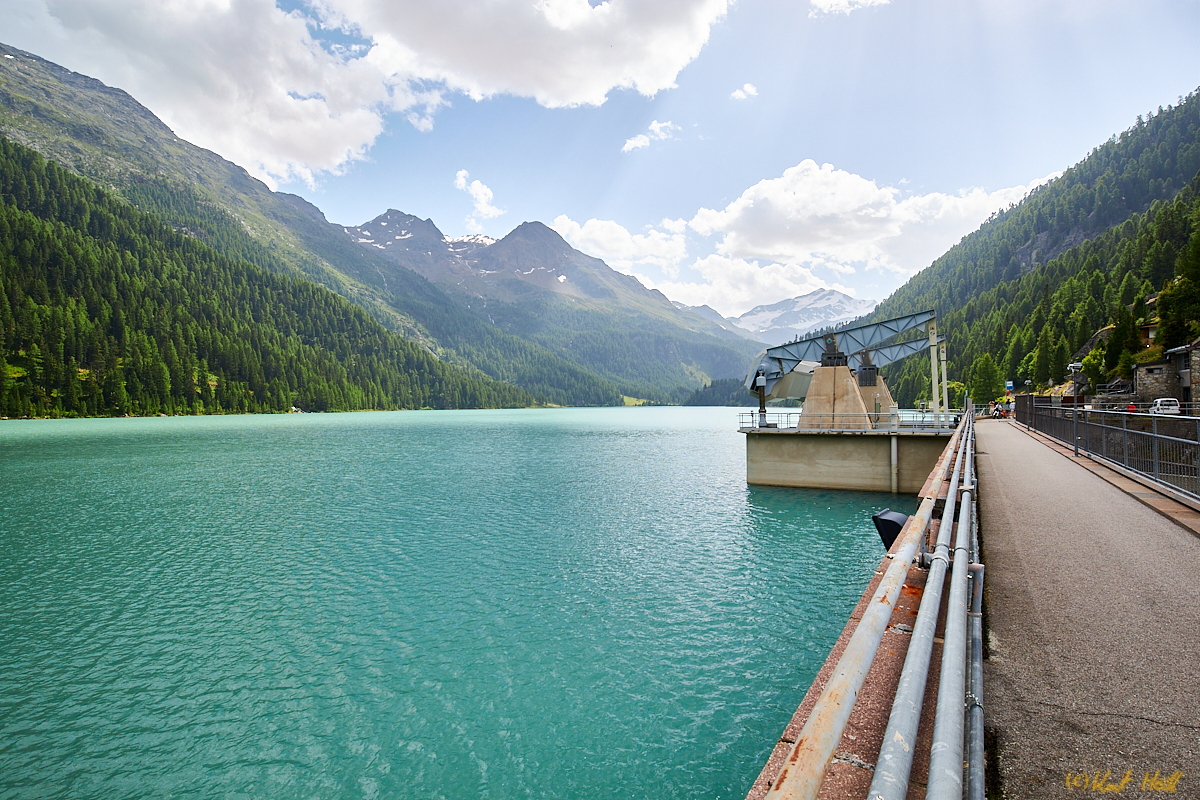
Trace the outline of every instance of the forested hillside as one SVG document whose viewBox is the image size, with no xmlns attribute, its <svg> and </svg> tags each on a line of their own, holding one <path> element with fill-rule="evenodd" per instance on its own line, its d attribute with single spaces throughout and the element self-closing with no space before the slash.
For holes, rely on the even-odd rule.
<svg viewBox="0 0 1200 800">
<path fill-rule="evenodd" d="M 300 198 L 284 194 L 287 224 L 313 255 L 292 254 L 290 263 L 281 259 L 273 241 L 252 236 L 227 211 L 201 198 L 193 187 L 161 178 L 131 179 L 122 192 L 128 200 L 169 220 L 172 225 L 227 255 L 247 260 L 266 270 L 286 274 L 295 272 L 292 264 L 299 263 L 301 275 L 321 275 L 319 264 L 337 263 L 346 271 L 337 289 L 373 313 L 380 321 L 437 353 L 442 359 L 470 373 L 510 383 L 556 405 L 620 405 L 622 392 L 609 382 L 542 347 L 507 332 L 454 304 L 439 288 L 411 270 L 399 268 L 356 246 L 339 228 L 325 221 L 319 210 Z"/>
<path fill-rule="evenodd" d="M 686 400 L 681 404 L 685 406 L 720 406 L 743 407 L 757 406 L 758 399 L 744 387 L 744 380 L 734 379 L 722 379 L 714 381 L 707 386 L 697 390 Z"/>
<path fill-rule="evenodd" d="M 0 44 L 3 66 L 0 70 L 0 133 L 123 197 L 232 258 L 243 258 L 268 271 L 308 278 L 363 307 L 386 327 L 418 342 L 441 359 L 481 378 L 485 376 L 511 383 L 554 403 L 565 405 L 619 405 L 622 393 L 663 401 L 685 395 L 709 378 L 739 374 L 755 349 L 738 338 L 723 342 L 721 329 L 696 316 L 690 329 L 677 318 L 693 316 L 671 309 L 674 321 L 659 319 L 643 325 L 640 314 L 602 314 L 571 320 L 574 327 L 549 331 L 536 317 L 542 308 L 519 308 L 525 319 L 501 320 L 455 287 L 434 285 L 414 272 L 355 243 L 340 226 L 329 223 L 319 209 L 296 196 L 273 192 L 238 166 L 181 139 L 127 93 L 14 48 Z M 608 327 L 616 335 L 603 345 L 603 361 L 589 360 L 596 348 L 576 349 L 564 343 L 568 334 L 582 330 L 595 340 Z M 653 334 L 655 349 L 642 351 L 640 338 L 625 337 L 630 327 Z M 531 319 L 540 323 L 539 336 L 523 336 Z"/>
<path fill-rule="evenodd" d="M 990 371 L 989 362 L 999 367 L 995 380 L 1012 379 L 1021 387 L 1027 378 L 1039 387 L 1064 381 L 1068 374 L 1067 366 L 1074 355 L 1082 355 L 1085 372 L 1093 386 L 1117 376 L 1128 377 L 1133 361 L 1159 357 L 1163 349 L 1185 344 L 1200 333 L 1200 176 L 1168 202 L 1156 202 L 1150 210 L 1053 259 L 1037 272 L 997 287 L 946 316 L 942 328 L 970 333 L 951 338 L 972 355 L 966 377 L 982 390 L 987 381 L 978 372 Z M 1153 293 L 1154 279 L 1165 274 L 1156 309 L 1162 323 L 1153 349 L 1144 350 L 1136 327 L 1154 316 L 1145 300 Z M 1107 336 L 1100 336 L 1085 356 L 1082 351 L 1097 330 L 1112 324 Z M 998 395 L 1003 386 L 994 384 L 991 388 Z"/>
<path fill-rule="evenodd" d="M 528 393 L 507 384 L 468 375 L 437 360 L 418 345 L 388 331 L 363 310 L 307 280 L 271 274 L 250 263 L 220 253 L 49 162 L 35 152 L 0 137 L 0 412 L 10 416 L 202 413 L 251 411 L 376 409 L 384 408 L 525 406 L 536 402 Z"/>
<path fill-rule="evenodd" d="M 1200 93 L 1192 92 L 1177 105 L 1140 119 L 1135 126 L 1093 150 L 1088 157 L 1015 207 L 998 213 L 882 303 L 868 319 L 883 319 L 925 308 L 937 308 L 940 331 L 949 337 L 950 377 L 969 379 L 974 361 L 987 352 L 1001 368 L 1001 378 L 1018 380 L 1042 378 L 1057 349 L 1072 355 L 1097 329 L 1120 321 L 1121 308 L 1159 289 L 1176 275 L 1176 257 L 1187 235 L 1176 233 L 1140 251 L 1165 204 L 1200 173 Z M 909 405 L 928 396 L 928 366 L 910 359 L 883 370 L 900 404 Z M 1032 374 L 1040 355 L 1042 367 Z"/>
</svg>

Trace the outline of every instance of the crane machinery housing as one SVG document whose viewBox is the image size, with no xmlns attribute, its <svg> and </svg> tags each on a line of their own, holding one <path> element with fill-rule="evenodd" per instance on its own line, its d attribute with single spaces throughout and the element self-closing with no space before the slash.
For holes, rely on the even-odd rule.
<svg viewBox="0 0 1200 800">
<path fill-rule="evenodd" d="M 754 484 L 915 492 L 937 458 L 954 422 L 950 414 L 944 338 L 937 334 L 935 312 L 930 310 L 823 334 L 769 348 L 755 358 L 744 385 L 759 398 L 758 414 L 744 414 L 739 430 L 747 435 L 747 482 Z M 927 412 L 901 412 L 878 371 L 881 367 L 929 348 L 930 353 L 932 401 Z M 803 399 L 800 412 L 767 414 L 766 401 L 773 399 Z M 920 329 L 926 337 L 893 342 L 904 333 Z"/>
</svg>

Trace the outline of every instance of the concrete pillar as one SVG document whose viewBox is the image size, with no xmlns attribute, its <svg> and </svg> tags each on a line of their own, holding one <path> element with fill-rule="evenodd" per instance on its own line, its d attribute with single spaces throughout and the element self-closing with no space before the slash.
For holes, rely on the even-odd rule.
<svg viewBox="0 0 1200 800">
<path fill-rule="evenodd" d="M 944 412 L 949 413 L 948 377 L 947 364 L 947 355 L 945 342 L 939 345 L 942 379 L 942 404 Z"/>
<path fill-rule="evenodd" d="M 938 348 L 936 324 L 931 320 L 928 326 L 928 330 L 931 364 L 931 396 L 930 409 L 935 415 L 939 413 L 939 398 L 938 363 L 937 347 Z"/>
<path fill-rule="evenodd" d="M 890 489 L 893 494 L 898 493 L 899 464 L 898 463 L 898 436 L 893 433 L 890 437 L 890 464 L 891 468 L 890 483 Z"/>
</svg>

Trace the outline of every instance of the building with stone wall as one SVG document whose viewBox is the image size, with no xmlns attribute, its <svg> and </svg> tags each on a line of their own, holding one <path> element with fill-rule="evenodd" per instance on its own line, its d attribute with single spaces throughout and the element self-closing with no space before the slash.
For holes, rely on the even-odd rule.
<svg viewBox="0 0 1200 800">
<path fill-rule="evenodd" d="M 1173 397 L 1185 404 L 1200 402 L 1200 338 L 1188 344 L 1166 351 L 1163 359 L 1134 366 L 1134 391 L 1140 401 L 1148 403 L 1159 398 Z"/>
</svg>

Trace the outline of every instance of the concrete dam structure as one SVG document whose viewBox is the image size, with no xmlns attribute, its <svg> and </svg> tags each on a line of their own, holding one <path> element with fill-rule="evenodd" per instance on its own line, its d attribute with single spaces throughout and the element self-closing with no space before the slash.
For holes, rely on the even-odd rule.
<svg viewBox="0 0 1200 800">
<path fill-rule="evenodd" d="M 948 381 L 945 368 L 945 346 L 937 335 L 935 314 L 930 311 L 777 346 L 764 352 L 747 379 L 747 389 L 757 390 L 760 402 L 758 413 L 742 414 L 738 430 L 746 435 L 747 483 L 758 485 L 874 491 L 913 494 L 921 489 L 957 425 L 957 418 L 948 412 Z M 923 350 L 929 346 L 933 400 L 930 410 L 899 410 L 877 368 Z M 800 412 L 766 412 L 767 399 L 804 399 Z M 884 346 L 885 341 L 916 328 L 924 328 L 928 337 Z"/>
</svg>

